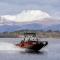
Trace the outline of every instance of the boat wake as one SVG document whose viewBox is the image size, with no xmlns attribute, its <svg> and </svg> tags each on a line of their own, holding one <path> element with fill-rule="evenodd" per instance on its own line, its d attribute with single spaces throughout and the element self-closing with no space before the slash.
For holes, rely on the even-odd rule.
<svg viewBox="0 0 60 60">
<path fill-rule="evenodd" d="M 0 42 L 0 51 L 15 51 L 13 52 L 18 51 L 25 51 L 25 49 L 20 48 L 11 43 L 5 42 Z"/>
</svg>

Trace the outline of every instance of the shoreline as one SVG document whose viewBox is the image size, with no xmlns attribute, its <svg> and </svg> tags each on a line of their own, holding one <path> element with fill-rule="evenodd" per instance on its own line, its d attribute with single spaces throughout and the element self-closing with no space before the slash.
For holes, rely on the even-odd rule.
<svg viewBox="0 0 60 60">
<path fill-rule="evenodd" d="M 60 32 L 36 32 L 36 36 L 40 38 L 60 38 Z M 15 32 L 9 32 L 11 33 L 7 32 L 5 33 L 0 33 L 0 38 L 20 38 L 20 37 L 25 35 L 23 33 L 25 32 L 17 32 L 19 33 Z M 34 32 L 33 31 L 33 33 L 34 33 Z"/>
</svg>

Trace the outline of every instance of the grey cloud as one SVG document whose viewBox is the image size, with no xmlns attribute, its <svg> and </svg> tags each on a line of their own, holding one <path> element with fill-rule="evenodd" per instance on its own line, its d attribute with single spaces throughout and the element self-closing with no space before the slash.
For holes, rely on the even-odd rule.
<svg viewBox="0 0 60 60">
<path fill-rule="evenodd" d="M 40 9 L 47 12 L 52 15 L 54 15 L 57 11 L 60 12 L 60 0 L 0 0 L 0 15 L 3 14 L 13 14 L 20 13 L 20 11 L 28 9 L 35 9 L 36 10 Z"/>
<path fill-rule="evenodd" d="M 1 1 L 13 4 L 19 4 L 17 5 L 26 4 L 49 4 L 52 5 L 50 4 L 55 5 L 53 4 L 57 5 L 55 4 L 60 3 L 60 0 L 1 0 Z"/>
</svg>

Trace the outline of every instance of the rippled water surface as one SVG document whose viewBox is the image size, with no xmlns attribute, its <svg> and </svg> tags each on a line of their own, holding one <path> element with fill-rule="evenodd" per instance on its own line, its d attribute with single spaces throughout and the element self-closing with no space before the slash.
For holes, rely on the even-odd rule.
<svg viewBox="0 0 60 60">
<path fill-rule="evenodd" d="M 22 49 L 15 46 L 15 44 L 20 42 L 22 39 L 18 38 L 0 38 L 0 59 L 3 60 L 60 60 L 60 39 L 54 38 L 42 38 L 39 40 L 47 40 L 48 42 L 48 46 L 44 47 L 46 48 L 41 49 L 41 51 L 37 52 L 26 52 L 25 49 Z"/>
</svg>

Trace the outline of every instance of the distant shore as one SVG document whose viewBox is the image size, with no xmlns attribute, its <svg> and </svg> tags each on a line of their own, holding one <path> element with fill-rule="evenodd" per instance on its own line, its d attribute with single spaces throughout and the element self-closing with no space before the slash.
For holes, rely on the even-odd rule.
<svg viewBox="0 0 60 60">
<path fill-rule="evenodd" d="M 60 38 L 60 32 L 46 32 L 34 31 L 28 31 L 31 32 L 36 32 L 36 35 L 40 38 Z M 6 32 L 0 33 L 0 38 L 18 38 L 22 35 L 24 35 L 24 32 L 29 32 L 27 31 L 20 31 L 16 32 Z"/>
</svg>

